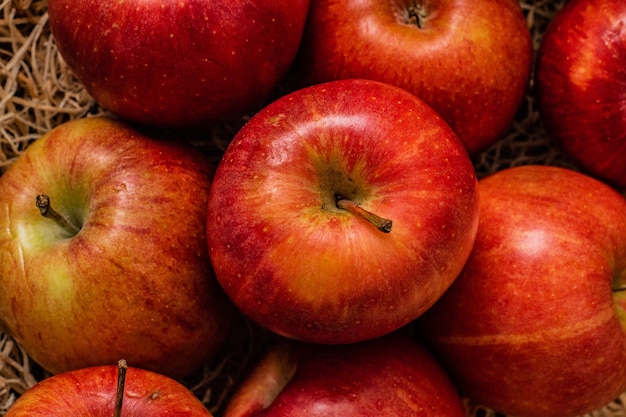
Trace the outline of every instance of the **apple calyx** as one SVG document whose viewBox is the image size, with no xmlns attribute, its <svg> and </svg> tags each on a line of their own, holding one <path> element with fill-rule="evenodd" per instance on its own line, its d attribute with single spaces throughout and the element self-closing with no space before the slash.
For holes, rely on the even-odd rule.
<svg viewBox="0 0 626 417">
<path fill-rule="evenodd" d="M 75 225 L 71 222 L 64 216 L 53 209 L 50 203 L 50 197 L 44 194 L 36 196 L 36 204 L 40 211 L 41 215 L 45 217 L 53 220 L 71 234 L 72 236 L 77 234 L 81 229 Z"/>
<path fill-rule="evenodd" d="M 121 417 L 121 413 L 124 394 L 124 388 L 125 384 L 126 372 L 128 368 L 126 360 L 122 359 L 118 361 L 118 375 L 116 393 L 116 399 L 114 413 L 114 417 Z"/>
<path fill-rule="evenodd" d="M 366 220 L 375 226 L 380 232 L 389 233 L 392 228 L 392 220 L 381 217 L 363 208 L 353 201 L 342 197 L 343 196 L 336 196 L 336 206 L 340 209 L 346 210 L 355 215 Z"/>
</svg>

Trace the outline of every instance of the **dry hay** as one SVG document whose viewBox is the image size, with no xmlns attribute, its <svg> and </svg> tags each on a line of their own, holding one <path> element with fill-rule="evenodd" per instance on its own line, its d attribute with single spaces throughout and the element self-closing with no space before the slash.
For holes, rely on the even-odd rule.
<svg viewBox="0 0 626 417">
<path fill-rule="evenodd" d="M 0 173 L 26 149 L 27 145 L 52 128 L 66 121 L 106 113 L 83 89 L 58 55 L 54 41 L 50 35 L 46 10 L 46 0 L 0 0 Z M 216 360 L 181 381 L 187 386 L 218 416 L 232 391 L 271 341 L 271 335 L 241 318 Z M 515 120 L 499 141 L 473 162 L 480 177 L 508 167 L 529 164 L 546 164 L 575 167 L 545 133 L 538 117 L 532 84 Z M 18 396 L 37 381 L 47 376 L 9 336 L 0 332 L 0 415 L 4 414 Z M 548 23 L 566 0 L 521 0 L 536 50 Z M 192 138 L 195 143 L 212 151 L 216 159 L 246 118 L 239 125 L 217 126 L 203 138 Z M 613 403 L 587 416 L 600 417 L 626 416 L 625 408 L 621 404 L 626 398 L 626 393 Z M 503 417 L 485 408 L 466 402 L 468 414 L 473 417 Z"/>
</svg>

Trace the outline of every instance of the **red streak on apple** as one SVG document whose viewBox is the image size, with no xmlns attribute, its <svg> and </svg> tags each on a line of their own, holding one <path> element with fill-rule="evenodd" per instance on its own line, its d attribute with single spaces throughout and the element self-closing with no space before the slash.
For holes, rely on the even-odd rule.
<svg viewBox="0 0 626 417">
<path fill-rule="evenodd" d="M 280 99 L 257 114 L 234 138 L 217 170 L 209 200 L 208 240 L 211 258 L 219 281 L 241 310 L 262 324 L 283 335 L 318 342 L 349 342 L 382 335 L 411 321 L 438 299 L 460 271 L 472 245 L 478 218 L 475 174 L 467 154 L 455 134 L 432 109 L 405 91 L 382 83 L 360 80 L 344 80 L 303 89 Z M 366 220 L 336 206 L 336 195 L 352 200 L 363 208 L 393 221 L 390 233 L 382 233 Z"/>
<path fill-rule="evenodd" d="M 86 118 L 59 126 L 31 145 L 25 153 L 0 179 L 0 205 L 2 209 L 0 241 L 0 323 L 23 346 L 33 359 L 50 372 L 56 373 L 80 367 L 112 363 L 123 357 L 136 366 L 179 377 L 201 366 L 219 348 L 234 312 L 214 277 L 206 247 L 205 210 L 214 168 L 207 158 L 193 149 L 145 136 L 124 124 L 106 118 Z M 35 197 L 44 192 L 50 196 L 51 205 L 81 229 L 76 235 L 40 214 L 35 204 Z"/>
</svg>

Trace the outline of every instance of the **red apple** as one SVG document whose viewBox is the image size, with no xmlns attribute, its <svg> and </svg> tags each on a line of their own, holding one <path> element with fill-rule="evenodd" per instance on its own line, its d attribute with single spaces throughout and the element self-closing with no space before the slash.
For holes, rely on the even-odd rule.
<svg viewBox="0 0 626 417">
<path fill-rule="evenodd" d="M 126 367 L 109 365 L 85 368 L 59 374 L 43 380 L 26 391 L 8 410 L 5 417 L 122 417 L 211 417 L 212 415 L 193 393 L 180 383 L 163 375 L 134 367 Z M 121 379 L 123 386 L 117 385 L 123 368 L 125 374 Z"/>
<path fill-rule="evenodd" d="M 89 366 L 113 363 L 122 356 L 136 366 L 178 378 L 200 366 L 218 350 L 229 326 L 233 310 L 212 272 L 206 244 L 206 205 L 214 167 L 209 160 L 195 149 L 158 141 L 120 123 L 106 118 L 88 118 L 60 125 L 30 145 L 0 178 L 0 323 L 42 367 L 53 373 Z M 42 216 L 36 204 L 36 196 L 46 194 L 53 209 L 41 206 L 49 218 Z"/>
<path fill-rule="evenodd" d="M 480 219 L 475 246 L 463 272 L 441 299 L 418 320 L 425 340 L 464 394 L 474 401 L 509 415 L 529 417 L 560 417 L 577 416 L 598 408 L 613 400 L 626 389 L 626 290 L 626 199 L 609 186 L 581 173 L 563 168 L 544 166 L 525 166 L 506 169 L 479 181 Z"/>
<path fill-rule="evenodd" d="M 315 0 L 311 4 L 297 63 L 297 77 L 311 83 L 347 78 L 368 78 L 399 86 L 420 97 L 442 116 L 454 129 L 470 153 L 475 154 L 492 144 L 511 123 L 525 95 L 530 75 L 533 57 L 532 45 L 529 31 L 518 1 L 514 0 Z"/>
<path fill-rule="evenodd" d="M 590 174 L 619 187 L 626 188 L 626 69 L 626 3 L 622 1 L 606 0 L 570 0 L 556 15 L 546 31 L 540 47 L 537 62 L 536 79 L 540 115 L 548 133 L 561 144 L 565 152 Z"/>
<path fill-rule="evenodd" d="M 316 343 L 349 343 L 377 337 L 403 326 L 420 315 L 438 299 L 460 272 L 473 244 L 478 219 L 475 171 L 464 148 L 450 127 L 427 105 L 404 90 L 379 82 L 353 79 L 331 82 L 301 89 L 278 99 L 255 115 L 234 137 L 218 166 L 209 197 L 207 227 L 209 251 L 218 280 L 240 310 L 261 325 L 284 336 Z"/>
<path fill-rule="evenodd" d="M 375 416 L 412 417 L 417 416 L 462 417 L 466 415 L 460 396 L 446 373 L 427 351 L 419 344 L 402 334 L 392 334 L 384 337 L 356 344 L 327 346 L 286 342 L 273 346 L 235 393 L 224 412 L 224 417 L 305 417 L 339 416 L 362 417 Z"/>
<path fill-rule="evenodd" d="M 267 99 L 292 63 L 298 48 L 308 9 L 309 0 L 260 0 L 248 1 L 212 0 L 137 0 L 115 1 L 87 0 L 48 0 L 50 27 L 61 55 L 91 95 L 110 111 L 126 119 L 149 125 L 183 127 L 202 126 L 236 118 L 260 105 Z"/>
</svg>

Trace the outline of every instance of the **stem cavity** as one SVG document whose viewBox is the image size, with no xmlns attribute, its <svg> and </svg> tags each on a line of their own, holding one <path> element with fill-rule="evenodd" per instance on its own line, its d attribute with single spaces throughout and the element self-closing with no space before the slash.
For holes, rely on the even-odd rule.
<svg viewBox="0 0 626 417">
<path fill-rule="evenodd" d="M 426 15 L 425 11 L 422 5 L 417 1 L 413 1 L 411 5 L 406 10 L 407 15 L 405 23 L 409 24 L 414 25 L 421 29 L 423 26 Z"/>
<path fill-rule="evenodd" d="M 53 209 L 50 204 L 50 197 L 44 194 L 36 196 L 36 204 L 40 211 L 41 215 L 45 217 L 53 220 L 67 231 L 73 235 L 76 235 L 81 229 L 75 225 L 64 216 Z"/>
<path fill-rule="evenodd" d="M 340 209 L 346 210 L 355 215 L 366 220 L 372 224 L 380 231 L 385 233 L 389 233 L 392 228 L 392 220 L 386 219 L 364 209 L 353 201 L 339 196 L 337 196 L 336 201 L 336 206 Z"/>
</svg>

